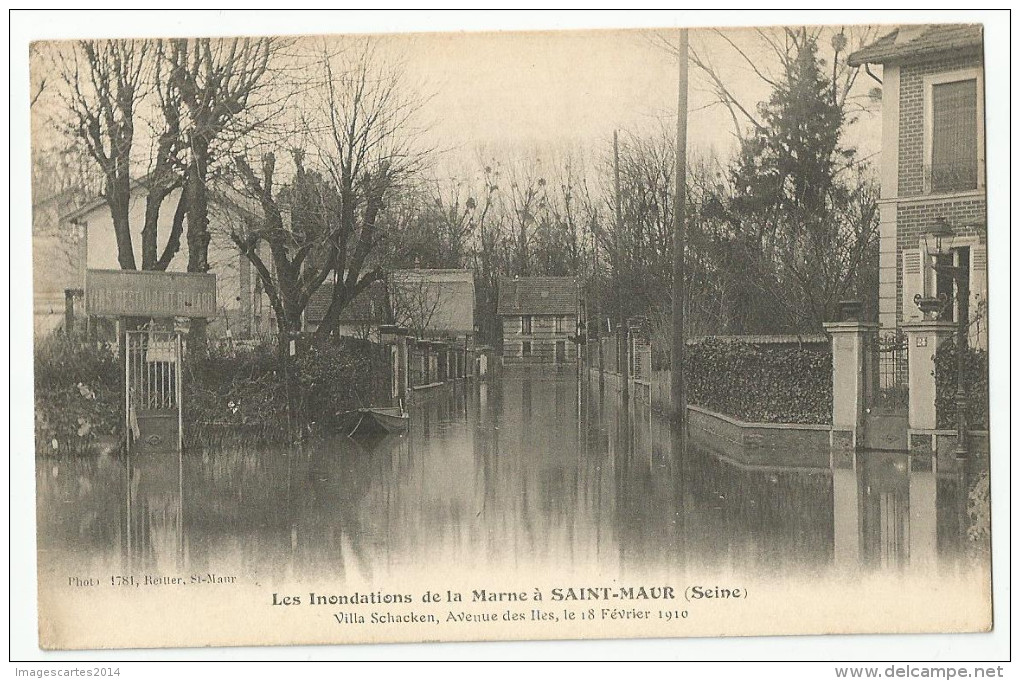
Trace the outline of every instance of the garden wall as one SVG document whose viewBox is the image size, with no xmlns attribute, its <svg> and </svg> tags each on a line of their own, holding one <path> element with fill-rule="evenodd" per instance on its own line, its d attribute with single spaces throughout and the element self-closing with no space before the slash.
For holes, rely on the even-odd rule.
<svg viewBox="0 0 1020 681">
<path fill-rule="evenodd" d="M 686 369 L 687 403 L 747 422 L 800 424 L 830 424 L 832 411 L 832 355 L 830 342 L 826 336 L 717 336 L 692 339 L 687 342 Z M 670 372 L 662 361 L 663 354 L 652 347 L 652 356 L 661 358 L 653 364 L 654 370 L 636 383 L 646 386 L 652 407 L 668 409 Z M 591 344 L 589 352 L 589 366 L 597 370 L 597 346 Z M 605 341 L 609 356 L 614 345 L 612 339 Z M 612 371 L 607 360 L 606 372 Z"/>
<path fill-rule="evenodd" d="M 955 339 L 951 338 L 940 344 L 935 356 L 936 397 L 935 401 L 937 429 L 954 429 L 956 425 L 956 406 L 955 401 L 957 386 L 957 356 Z M 968 353 L 965 358 L 964 367 L 968 401 L 967 422 L 969 430 L 988 430 L 989 392 L 989 371 L 987 350 L 968 348 Z"/>
</svg>

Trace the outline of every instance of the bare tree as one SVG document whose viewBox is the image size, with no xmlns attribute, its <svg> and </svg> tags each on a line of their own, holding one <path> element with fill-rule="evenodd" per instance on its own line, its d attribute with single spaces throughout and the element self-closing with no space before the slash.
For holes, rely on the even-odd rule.
<svg viewBox="0 0 1020 681">
<path fill-rule="evenodd" d="M 183 154 L 187 145 L 181 135 L 180 98 L 165 77 L 162 56 L 165 47 L 158 41 L 113 40 L 109 41 L 80 41 L 62 55 L 57 66 L 63 85 L 60 95 L 70 122 L 66 124 L 66 131 L 98 168 L 103 179 L 102 193 L 110 209 L 118 250 L 118 262 L 123 269 L 137 269 L 130 218 L 131 193 L 140 185 L 146 189 L 145 210 L 141 235 L 142 270 L 165 270 L 179 250 L 185 216 L 183 192 L 179 199 L 170 233 L 161 253 L 158 232 L 160 212 L 163 204 L 173 191 L 183 186 Z M 147 156 L 138 153 L 138 141 L 147 137 L 154 142 Z M 146 169 L 144 173 L 137 172 L 138 166 Z"/>
<path fill-rule="evenodd" d="M 314 114 L 320 127 L 316 131 L 322 140 L 318 149 L 318 159 L 339 198 L 339 210 L 328 236 L 328 268 L 335 273 L 331 300 L 316 335 L 322 338 L 336 331 L 340 314 L 361 290 L 382 277 L 381 261 L 386 237 L 385 209 L 393 194 L 398 191 L 420 171 L 428 152 L 417 144 L 420 131 L 413 122 L 422 102 L 405 85 L 400 69 L 386 63 L 378 53 L 376 42 L 366 41 L 333 54 L 325 46 L 320 60 L 319 109 Z"/>
<path fill-rule="evenodd" d="M 277 110 L 279 106 L 266 106 L 267 101 L 280 104 L 275 98 L 260 100 L 260 96 L 269 85 L 270 61 L 283 43 L 274 38 L 247 38 L 215 39 L 172 39 L 160 52 L 160 63 L 165 62 L 165 75 L 171 85 L 162 101 L 183 112 L 183 118 L 176 121 L 189 149 L 186 188 L 188 222 L 187 237 L 189 253 L 188 272 L 205 272 L 209 270 L 208 247 L 211 239 L 209 229 L 209 181 L 211 168 L 217 157 L 217 142 L 229 149 L 229 142 L 250 133 Z"/>
<path fill-rule="evenodd" d="M 292 184 L 280 186 L 276 182 L 277 160 L 273 153 L 263 156 L 260 172 L 256 172 L 242 155 L 235 158 L 238 175 L 242 183 L 241 191 L 257 203 L 253 210 L 235 202 L 231 212 L 235 215 L 229 223 L 229 237 L 253 266 L 274 311 L 277 325 L 278 350 L 281 360 L 287 356 L 290 340 L 301 330 L 302 316 L 312 296 L 331 272 L 335 262 L 332 246 L 337 226 L 336 216 L 340 209 L 340 198 L 331 183 L 320 175 L 305 169 L 303 152 L 296 150 L 291 153 L 296 170 Z M 359 292 L 371 282 L 366 280 Z"/>
<path fill-rule="evenodd" d="M 419 167 L 424 154 L 413 147 L 413 131 L 407 129 L 416 104 L 402 96 L 400 74 L 378 64 L 371 42 L 337 55 L 324 49 L 307 68 L 317 68 L 319 76 L 314 88 L 303 93 L 307 106 L 300 115 L 303 138 L 319 142 L 312 150 L 292 149 L 288 155 L 293 164 L 293 177 L 286 182 L 275 152 L 264 153 L 257 170 L 243 152 L 234 155 L 234 168 L 240 194 L 256 202 L 245 218 L 233 222 L 228 235 L 253 266 L 276 314 L 281 355 L 286 353 L 288 341 L 302 329 L 302 315 L 313 294 L 327 281 L 332 281 L 328 306 L 315 334 L 320 340 L 336 331 L 342 310 L 373 283 L 382 279 L 385 258 L 392 253 L 386 233 L 399 228 L 399 210 L 390 215 L 386 209 L 395 202 L 397 192 Z"/>
<path fill-rule="evenodd" d="M 69 133 L 84 145 L 87 152 L 99 166 L 104 178 L 104 196 L 110 208 L 118 251 L 118 261 L 122 269 L 136 269 L 136 265 L 129 220 L 132 148 L 135 135 L 136 111 L 145 94 L 144 70 L 150 46 L 146 41 L 117 40 L 113 41 L 80 41 L 65 59 L 61 75 L 66 86 L 64 100 L 71 117 Z"/>
<path fill-rule="evenodd" d="M 443 308 L 445 299 L 443 294 L 452 292 L 452 288 L 440 281 L 432 280 L 423 272 L 406 271 L 392 274 L 388 279 L 387 296 L 391 317 L 395 324 L 409 329 L 419 338 L 425 337 L 437 315 Z"/>
</svg>

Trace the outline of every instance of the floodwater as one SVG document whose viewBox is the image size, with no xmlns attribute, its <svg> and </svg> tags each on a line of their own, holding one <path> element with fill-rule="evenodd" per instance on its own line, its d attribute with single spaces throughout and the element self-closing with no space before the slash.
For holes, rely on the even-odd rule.
<svg viewBox="0 0 1020 681">
<path fill-rule="evenodd" d="M 747 466 L 701 439 L 684 453 L 673 452 L 666 424 L 642 404 L 623 409 L 615 396 L 599 397 L 597 385 L 571 376 L 518 378 L 433 388 L 412 411 L 410 432 L 364 446 L 339 436 L 283 449 L 242 447 L 157 456 L 37 460 L 39 576 L 66 582 L 67 575 L 193 572 L 249 576 L 262 585 L 313 577 L 364 582 L 416 569 L 488 570 L 541 565 L 619 575 L 652 571 L 769 575 L 891 571 L 958 572 L 961 564 L 987 553 L 987 518 L 979 509 L 987 488 L 987 475 L 949 473 L 905 453 L 860 453 L 846 465 L 810 468 L 775 465 Z"/>
</svg>

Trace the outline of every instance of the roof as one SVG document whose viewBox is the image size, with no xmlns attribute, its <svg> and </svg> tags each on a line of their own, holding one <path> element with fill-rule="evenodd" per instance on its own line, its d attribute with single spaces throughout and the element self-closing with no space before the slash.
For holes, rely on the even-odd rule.
<svg viewBox="0 0 1020 681">
<path fill-rule="evenodd" d="M 849 65 L 858 66 L 868 63 L 885 63 L 966 50 L 980 50 L 983 44 L 983 26 L 979 24 L 935 24 L 933 25 L 908 25 L 899 27 L 872 43 L 851 54 L 848 60 Z"/>
<path fill-rule="evenodd" d="M 257 217 L 260 209 L 253 200 L 228 186 L 209 188 L 209 196 L 210 204 L 216 204 L 236 210 L 247 216 Z M 63 212 L 60 216 L 60 220 L 64 222 L 72 222 L 80 220 L 101 209 L 106 209 L 108 204 L 105 196 L 101 194 L 79 199 L 71 210 Z M 149 174 L 132 180 L 130 185 L 131 199 L 147 195 L 151 186 Z"/>
<path fill-rule="evenodd" d="M 522 314 L 539 315 L 545 314 L 554 315 L 576 315 L 578 302 L 578 291 L 576 281 L 573 277 L 521 277 L 517 278 L 504 278 L 499 281 L 497 315 L 518 315 Z"/>
<path fill-rule="evenodd" d="M 388 320 L 385 285 L 384 281 L 376 281 L 371 284 L 351 301 L 340 313 L 339 323 L 356 323 L 385 324 Z M 333 281 L 326 281 L 311 295 L 305 310 L 305 318 L 307 322 L 318 324 L 324 318 L 332 298 L 333 290 Z"/>
</svg>

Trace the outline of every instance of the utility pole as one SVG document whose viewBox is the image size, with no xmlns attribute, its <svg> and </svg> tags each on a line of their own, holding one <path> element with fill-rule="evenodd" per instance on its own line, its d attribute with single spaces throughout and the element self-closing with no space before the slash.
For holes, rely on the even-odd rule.
<svg viewBox="0 0 1020 681">
<path fill-rule="evenodd" d="M 687 120 L 688 98 L 688 29 L 681 29 L 678 46 L 679 69 L 678 76 L 678 100 L 674 210 L 673 221 L 672 315 L 673 319 L 671 358 L 671 427 L 678 437 L 673 438 L 683 447 L 686 443 L 687 405 L 683 368 L 685 364 L 686 346 L 685 313 L 684 309 L 686 293 L 685 274 L 686 223 L 685 216 L 686 190 L 685 182 L 686 174 Z"/>
<path fill-rule="evenodd" d="M 602 295 L 597 278 L 600 271 L 598 259 L 598 245 L 595 238 L 594 229 L 594 224 L 592 224 L 593 273 L 592 278 L 595 290 L 593 300 L 598 347 L 597 349 L 599 377 L 598 382 L 600 401 L 603 397 L 604 389 L 604 355 L 602 334 L 604 327 L 601 308 L 599 301 Z M 589 338 L 593 332 L 589 322 L 588 330 Z"/>
<path fill-rule="evenodd" d="M 617 368 L 621 382 L 624 408 L 629 409 L 629 363 L 627 322 L 624 311 L 622 285 L 620 273 L 622 262 L 622 237 L 623 225 L 620 178 L 618 132 L 614 129 L 614 174 L 616 219 L 614 276 L 615 280 L 618 329 L 617 356 Z"/>
</svg>

